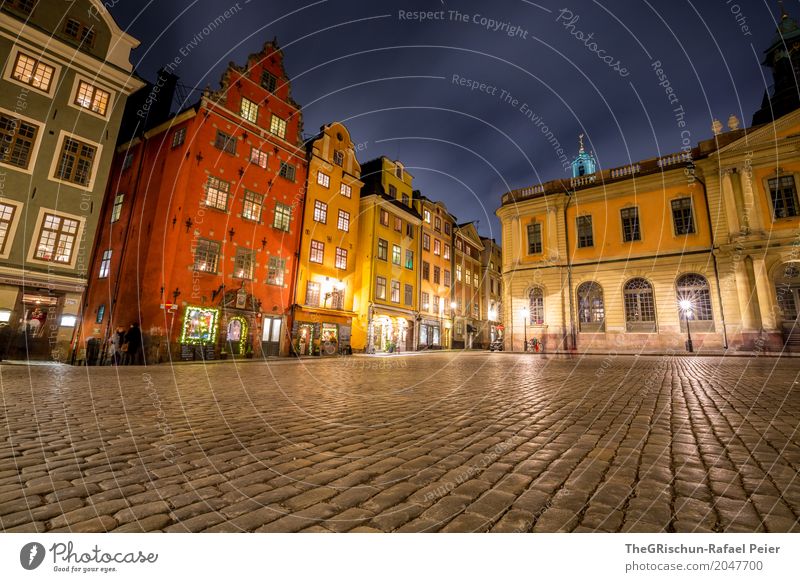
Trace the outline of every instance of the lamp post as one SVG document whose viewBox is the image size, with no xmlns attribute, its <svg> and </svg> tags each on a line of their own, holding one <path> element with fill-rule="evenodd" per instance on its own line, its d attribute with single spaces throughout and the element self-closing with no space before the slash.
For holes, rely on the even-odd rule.
<svg viewBox="0 0 800 582">
<path fill-rule="evenodd" d="M 522 309 L 523 322 L 524 338 L 524 351 L 527 353 L 528 349 L 527 330 L 528 320 L 530 313 L 530 309 L 526 307 Z"/>
<path fill-rule="evenodd" d="M 690 320 L 693 314 L 693 304 L 690 300 L 686 299 L 679 300 L 679 307 L 684 314 L 684 318 L 686 322 L 687 328 L 687 335 L 686 348 L 688 352 L 693 353 L 693 344 L 691 336 L 690 325 Z"/>
</svg>

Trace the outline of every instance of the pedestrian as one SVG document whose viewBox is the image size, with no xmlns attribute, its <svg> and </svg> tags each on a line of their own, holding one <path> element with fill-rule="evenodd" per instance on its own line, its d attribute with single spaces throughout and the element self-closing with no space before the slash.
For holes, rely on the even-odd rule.
<svg viewBox="0 0 800 582">
<path fill-rule="evenodd" d="M 125 340 L 125 328 L 119 325 L 112 334 L 111 341 L 111 364 L 117 366 L 122 365 L 124 353 L 123 347 Z"/>
<path fill-rule="evenodd" d="M 140 358 L 142 354 L 142 334 L 138 322 L 133 322 L 124 337 L 125 344 L 127 344 L 126 363 L 128 365 L 136 365 L 140 364 Z"/>
</svg>

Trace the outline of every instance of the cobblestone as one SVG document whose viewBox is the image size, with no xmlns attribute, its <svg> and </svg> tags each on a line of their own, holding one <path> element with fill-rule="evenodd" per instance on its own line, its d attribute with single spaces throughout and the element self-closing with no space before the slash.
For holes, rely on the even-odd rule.
<svg viewBox="0 0 800 582">
<path fill-rule="evenodd" d="M 610 531 L 797 532 L 800 528 L 800 439 L 796 430 L 800 413 L 800 360 L 786 359 L 621 357 L 604 369 L 602 357 L 577 358 L 475 353 L 442 353 L 385 358 L 386 365 L 366 373 L 349 358 L 125 369 L 125 375 L 109 368 L 61 368 L 63 390 L 52 393 L 48 366 L 0 366 L 4 398 L 0 410 L 0 527 L 4 531 L 401 531 Z M 157 389 L 161 410 L 155 410 L 145 388 Z"/>
</svg>

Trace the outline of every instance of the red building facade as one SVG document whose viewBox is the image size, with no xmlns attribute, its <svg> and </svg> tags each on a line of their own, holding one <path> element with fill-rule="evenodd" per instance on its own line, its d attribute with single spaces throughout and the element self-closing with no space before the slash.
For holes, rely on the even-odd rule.
<svg viewBox="0 0 800 582">
<path fill-rule="evenodd" d="M 302 120 L 299 106 L 292 100 L 280 50 L 275 43 L 267 43 L 261 52 L 250 56 L 244 68 L 229 64 L 218 91 L 205 91 L 199 103 L 116 150 L 94 253 L 88 293 L 76 341 L 84 343 L 93 336 L 105 343 L 116 328 L 138 322 L 145 337 L 145 353 L 148 363 L 177 359 L 217 359 L 232 354 L 239 356 L 286 355 L 289 349 L 290 311 L 294 290 L 307 169 L 302 139 Z"/>
</svg>

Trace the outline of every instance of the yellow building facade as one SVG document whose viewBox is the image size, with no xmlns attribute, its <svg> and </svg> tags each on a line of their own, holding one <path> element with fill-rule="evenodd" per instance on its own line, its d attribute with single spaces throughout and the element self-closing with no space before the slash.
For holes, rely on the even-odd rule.
<svg viewBox="0 0 800 582">
<path fill-rule="evenodd" d="M 453 349 L 472 349 L 488 347 L 482 344 L 481 331 L 485 325 L 485 316 L 486 309 L 483 305 L 482 280 L 483 273 L 482 260 L 484 244 L 473 222 L 457 224 L 454 231 L 454 285 L 453 302 L 454 308 Z"/>
<path fill-rule="evenodd" d="M 354 145 L 346 127 L 338 122 L 323 126 L 319 135 L 310 143 L 308 155 L 309 164 L 293 316 L 292 341 L 294 353 L 298 355 L 331 355 L 350 352 L 358 274 L 359 258 L 359 226 L 360 216 L 361 168 L 356 158 Z"/>
<path fill-rule="evenodd" d="M 452 334 L 453 322 L 451 306 L 453 290 L 453 263 L 455 255 L 452 246 L 455 221 L 442 202 L 433 201 L 416 192 L 415 197 L 420 203 L 422 216 L 421 231 L 422 235 L 421 246 L 419 313 L 417 345 L 418 349 L 440 349 L 452 347 Z"/>
<path fill-rule="evenodd" d="M 358 324 L 353 327 L 352 344 L 353 350 L 370 353 L 411 351 L 416 349 L 416 328 L 418 312 L 418 278 L 420 258 L 420 234 L 421 216 L 418 201 L 413 200 L 413 177 L 400 162 L 382 157 L 364 164 L 362 168 L 363 187 L 361 193 L 358 237 L 359 243 L 354 309 L 358 315 Z"/>
</svg>

